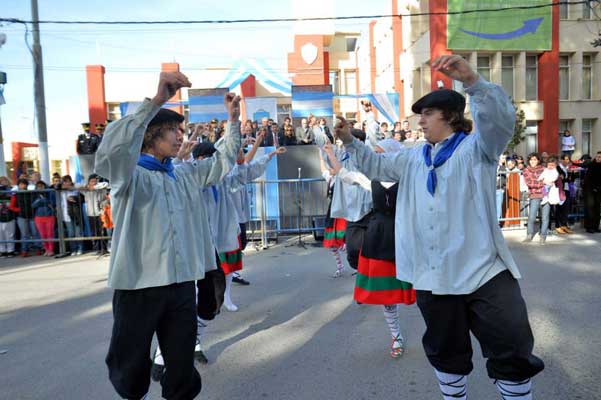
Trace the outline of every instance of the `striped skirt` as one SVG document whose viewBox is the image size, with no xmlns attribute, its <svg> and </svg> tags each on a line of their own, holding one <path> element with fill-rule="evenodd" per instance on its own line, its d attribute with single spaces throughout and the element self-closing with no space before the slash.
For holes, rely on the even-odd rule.
<svg viewBox="0 0 601 400">
<path fill-rule="evenodd" d="M 226 276 L 229 274 L 236 271 L 242 270 L 243 266 L 242 259 L 242 251 L 240 239 L 238 236 L 239 248 L 233 251 L 218 253 L 221 268 Z"/>
<path fill-rule="evenodd" d="M 410 283 L 398 280 L 396 277 L 396 269 L 394 261 L 386 260 L 370 259 L 360 255 L 354 293 L 354 298 L 358 303 L 381 305 L 405 304 L 409 305 L 415 303 L 416 299 L 415 291 Z"/>
<path fill-rule="evenodd" d="M 339 248 L 345 244 L 345 235 L 347 223 L 346 219 L 338 218 L 333 218 L 329 224 L 325 227 L 324 234 L 323 246 L 329 248 Z"/>
</svg>

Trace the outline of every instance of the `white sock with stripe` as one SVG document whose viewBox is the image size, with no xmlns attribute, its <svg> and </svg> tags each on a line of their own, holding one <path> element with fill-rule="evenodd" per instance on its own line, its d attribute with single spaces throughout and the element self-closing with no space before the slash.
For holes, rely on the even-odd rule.
<svg viewBox="0 0 601 400">
<path fill-rule="evenodd" d="M 497 388 L 503 399 L 504 400 L 532 400 L 531 385 L 531 379 L 529 378 L 522 381 L 518 381 L 496 380 L 494 381 Z"/>
<path fill-rule="evenodd" d="M 384 305 L 383 309 L 384 313 L 385 319 L 389 328 L 393 339 L 398 337 L 402 339 L 402 336 L 400 332 L 400 323 L 398 313 L 398 308 L 396 304 L 391 305 Z M 392 345 L 395 347 L 400 347 L 400 343 L 396 342 Z"/>
<path fill-rule="evenodd" d="M 336 265 L 336 271 L 342 271 L 344 268 L 344 264 L 341 257 L 339 248 L 332 248 L 332 253 L 335 259 Z"/>
<path fill-rule="evenodd" d="M 442 372 L 435 370 L 436 375 L 438 379 L 440 389 L 443 395 L 444 400 L 467 400 L 467 376 L 447 373 Z"/>
<path fill-rule="evenodd" d="M 202 350 L 202 338 L 207 327 L 209 321 L 203 319 L 199 317 L 197 317 L 197 337 L 196 342 L 195 351 L 199 351 Z"/>
</svg>

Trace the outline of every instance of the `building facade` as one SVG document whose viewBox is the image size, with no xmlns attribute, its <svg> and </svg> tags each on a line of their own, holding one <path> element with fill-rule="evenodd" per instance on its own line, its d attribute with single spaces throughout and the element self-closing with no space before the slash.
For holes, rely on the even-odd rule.
<svg viewBox="0 0 601 400">
<path fill-rule="evenodd" d="M 595 48 L 591 43 L 597 33 L 601 12 L 598 1 L 587 4 L 564 4 L 551 8 L 551 48 L 543 51 L 523 50 L 518 49 L 498 51 L 479 49 L 451 50 L 447 48 L 447 1 L 392 0 L 391 13 L 405 15 L 397 18 L 384 18 L 371 22 L 367 50 L 359 49 L 358 66 L 363 90 L 382 91 L 393 87 L 402 95 L 400 115 L 410 120 L 412 128 L 417 128 L 417 116 L 412 114 L 410 106 L 420 97 L 437 87 L 438 80 L 446 86 L 461 90 L 460 86 L 430 69 L 430 61 L 443 54 L 461 54 L 487 79 L 502 86 L 518 108 L 525 112 L 526 122 L 525 140 L 514 150 L 521 155 L 535 151 L 560 152 L 560 134 L 568 128 L 576 139 L 575 158 L 601 150 L 601 48 Z M 394 38 L 403 48 L 395 55 Z M 395 61 L 398 57 L 398 69 L 391 60 Z M 409 15 L 431 13 L 430 15 L 412 16 Z"/>
</svg>

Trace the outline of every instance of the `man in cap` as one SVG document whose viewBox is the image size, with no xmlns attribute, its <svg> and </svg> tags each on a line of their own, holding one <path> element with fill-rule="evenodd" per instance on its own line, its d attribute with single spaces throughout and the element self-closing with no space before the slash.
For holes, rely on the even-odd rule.
<svg viewBox="0 0 601 400">
<path fill-rule="evenodd" d="M 81 123 L 84 133 L 78 136 L 77 145 L 76 149 L 78 154 L 83 155 L 89 155 L 95 153 L 100 143 L 100 139 L 99 136 L 93 135 L 90 132 L 90 123 Z"/>
<path fill-rule="evenodd" d="M 520 274 L 500 230 L 495 211 L 495 184 L 497 161 L 513 134 L 515 112 L 507 96 L 500 87 L 482 79 L 462 57 L 455 55 L 441 56 L 432 63 L 433 68 L 462 83 L 470 97 L 470 108 L 478 130 L 471 134 L 472 122 L 464 118 L 465 98 L 457 92 L 446 89 L 436 90 L 418 100 L 412 107 L 413 112 L 420 115 L 419 124 L 423 129 L 427 142 L 410 148 L 404 148 L 393 156 L 380 155 L 353 139 L 343 118 L 336 125 L 336 133 L 343 141 L 358 169 L 371 179 L 399 182 L 395 230 L 397 279 L 412 283 L 417 292 L 417 302 L 426 324 L 423 345 L 427 356 L 436 373 L 445 400 L 467 399 L 467 376 L 473 368 L 470 332 L 478 339 L 487 360 L 488 374 L 494 381 L 503 398 L 531 399 L 531 378 L 544 368 L 543 362 L 532 354 L 533 339 L 526 308 L 517 280 Z"/>
<path fill-rule="evenodd" d="M 152 100 L 146 99 L 135 113 L 110 124 L 96 155 L 96 172 L 111 181 L 114 228 L 108 283 L 114 290 L 113 303 L 114 326 L 106 362 L 109 369 L 109 377 L 119 396 L 129 399 L 145 399 L 150 381 L 151 361 L 149 357 L 152 339 L 155 332 L 162 349 L 167 371 L 161 380 L 163 398 L 171 399 L 192 399 L 201 391 L 201 379 L 194 366 L 194 353 L 197 325 L 194 280 L 203 280 L 206 267 L 214 264 L 214 252 L 208 232 L 200 229 L 202 222 L 200 192 L 189 188 L 208 186 L 220 181 L 234 165 L 240 144 L 239 116 L 240 112 L 239 97 L 231 93 L 226 95 L 225 102 L 229 115 L 228 132 L 216 147 L 217 151 L 212 158 L 196 163 L 183 163 L 175 168 L 170 160 L 178 154 L 184 135 L 180 125 L 184 120 L 183 116 L 173 111 L 161 108 L 180 88 L 192 86 L 186 76 L 178 72 L 162 72 L 160 78 L 157 93 Z"/>
</svg>

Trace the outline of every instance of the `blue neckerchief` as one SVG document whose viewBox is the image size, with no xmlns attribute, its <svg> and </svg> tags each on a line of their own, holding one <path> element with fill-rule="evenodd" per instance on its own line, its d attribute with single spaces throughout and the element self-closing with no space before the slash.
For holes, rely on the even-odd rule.
<svg viewBox="0 0 601 400">
<path fill-rule="evenodd" d="M 159 171 L 165 173 L 176 181 L 176 177 L 174 173 L 174 169 L 171 158 L 166 158 L 162 164 L 159 160 L 152 156 L 147 154 L 140 154 L 137 164 L 142 167 L 149 170 L 154 171 Z"/>
<path fill-rule="evenodd" d="M 212 191 L 214 199 L 216 203 L 218 202 L 218 198 L 219 196 L 217 188 L 215 186 L 211 186 Z"/>
<path fill-rule="evenodd" d="M 426 165 L 430 170 L 428 175 L 427 186 L 428 191 L 433 197 L 436 189 L 437 181 L 436 168 L 442 166 L 452 155 L 458 146 L 468 135 L 462 131 L 456 133 L 453 137 L 445 142 L 432 161 L 431 154 L 434 145 L 428 143 L 423 148 L 423 154 Z"/>
</svg>

